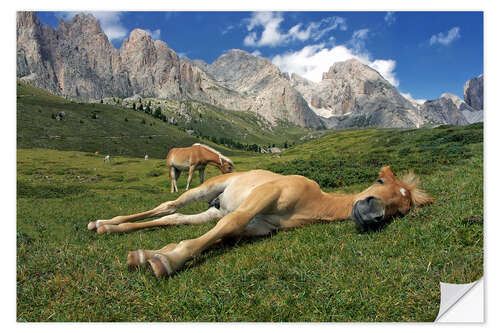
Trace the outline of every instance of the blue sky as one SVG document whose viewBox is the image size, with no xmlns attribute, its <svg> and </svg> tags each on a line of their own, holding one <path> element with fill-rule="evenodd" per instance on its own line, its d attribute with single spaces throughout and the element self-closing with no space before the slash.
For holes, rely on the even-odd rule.
<svg viewBox="0 0 500 333">
<path fill-rule="evenodd" d="M 92 12 L 99 20 L 104 31 L 115 47 L 119 48 L 123 41 L 134 28 L 148 30 L 154 39 L 161 39 L 180 55 L 193 59 L 201 59 L 209 63 L 230 49 L 237 48 L 267 58 L 280 67 L 282 71 L 293 72 L 315 81 L 321 80 L 321 73 L 326 71 L 335 62 L 355 57 L 377 70 L 401 92 L 417 100 L 435 99 L 445 92 L 450 92 L 462 97 L 462 88 L 465 81 L 483 73 L 483 16 L 482 12 L 335 12 L 194 12 Z M 60 18 L 71 19 L 75 12 L 37 12 L 41 22 L 56 28 Z"/>
</svg>

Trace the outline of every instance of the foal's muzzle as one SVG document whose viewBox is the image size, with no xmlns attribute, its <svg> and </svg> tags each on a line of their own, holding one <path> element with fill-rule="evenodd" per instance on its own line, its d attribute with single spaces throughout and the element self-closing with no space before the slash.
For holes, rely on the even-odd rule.
<svg viewBox="0 0 500 333">
<path fill-rule="evenodd" d="M 384 205 L 381 199 L 373 196 L 370 196 L 362 200 L 357 201 L 354 206 L 352 210 L 352 217 L 353 219 L 361 230 L 365 230 L 376 225 L 380 224 L 384 219 L 384 214 L 385 212 Z"/>
</svg>

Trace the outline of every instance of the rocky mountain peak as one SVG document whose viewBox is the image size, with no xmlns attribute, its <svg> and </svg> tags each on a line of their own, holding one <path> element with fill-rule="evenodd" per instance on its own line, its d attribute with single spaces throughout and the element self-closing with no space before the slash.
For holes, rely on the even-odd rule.
<svg viewBox="0 0 500 333">
<path fill-rule="evenodd" d="M 24 29 L 31 27 L 40 25 L 39 19 L 38 18 L 34 12 L 24 11 L 26 12 L 17 12 L 16 18 L 17 30 L 17 34 L 18 34 L 24 31 Z"/>
<path fill-rule="evenodd" d="M 133 49 L 137 51 L 141 49 L 155 49 L 155 44 L 152 39 L 150 35 L 147 31 L 140 29 L 133 29 L 130 34 L 128 38 L 124 39 L 120 51 L 128 49 Z"/>
<path fill-rule="evenodd" d="M 463 88 L 464 100 L 468 105 L 477 110 L 483 110 L 484 107 L 483 102 L 483 74 L 479 75 L 479 76 L 469 80 L 466 82 Z"/>
<path fill-rule="evenodd" d="M 107 39 L 107 37 L 104 33 L 98 21 L 93 14 L 89 14 L 79 13 L 73 17 L 69 22 L 63 19 L 60 20 L 57 29 L 57 34 L 67 36 L 71 38 L 80 37 L 96 36 Z"/>
<path fill-rule="evenodd" d="M 230 49 L 224 54 L 219 57 L 219 59 L 222 58 L 230 58 L 245 59 L 249 59 L 256 58 L 255 56 L 248 52 L 240 49 Z"/>
<path fill-rule="evenodd" d="M 143 41 L 149 42 L 151 41 L 152 43 L 152 38 L 148 32 L 144 30 L 137 28 L 130 32 L 128 39 L 129 42 L 138 42 L 140 41 L 145 42 Z"/>
<path fill-rule="evenodd" d="M 281 73 L 280 69 L 269 60 L 238 49 L 233 49 L 222 55 L 211 64 L 198 60 L 182 59 L 161 40 L 154 41 L 148 32 L 142 29 L 134 29 L 124 41 L 120 49 L 114 48 L 101 28 L 97 19 L 91 14 L 79 14 L 69 21 L 61 20 L 57 29 L 41 24 L 34 12 L 17 12 L 17 77 L 56 94 L 72 99 L 85 100 L 100 99 L 104 97 L 127 97 L 139 95 L 145 97 L 165 98 L 179 100 L 192 99 L 228 109 L 254 112 L 274 123 L 279 120 L 311 128 L 338 128 L 371 126 L 394 127 L 406 127 L 419 126 L 426 122 L 449 123 L 464 123 L 459 113 L 467 114 L 476 119 L 483 115 L 471 109 L 456 96 L 445 94 L 438 100 L 423 107 L 412 104 L 375 70 L 355 59 L 334 63 L 323 75 L 323 80 L 317 83 L 303 78 L 296 74 Z M 478 85 L 471 81 L 463 91 L 469 96 L 472 104 Z M 482 75 L 480 93 L 482 102 Z"/>
<path fill-rule="evenodd" d="M 207 72 L 216 80 L 225 82 L 228 88 L 236 90 L 242 90 L 244 85 L 251 89 L 251 86 L 261 82 L 264 76 L 273 75 L 277 75 L 281 76 L 281 72 L 277 66 L 273 64 L 267 59 L 255 56 L 245 51 L 237 49 L 233 49 L 222 55 L 211 64 L 206 67 Z"/>
<path fill-rule="evenodd" d="M 417 108 L 407 100 L 387 81 L 375 70 L 355 58 L 340 62 L 334 63 L 327 72 L 323 73 L 323 79 L 318 83 L 307 80 L 296 75 L 292 75 L 291 80 L 293 86 L 302 94 L 309 105 L 318 115 L 329 119 L 330 126 L 338 127 L 367 126 L 404 127 L 421 125 Z"/>
<path fill-rule="evenodd" d="M 93 14 L 89 13 L 78 13 L 72 18 L 71 23 L 73 25 L 77 24 L 82 25 L 88 25 L 99 26 L 99 30 L 101 28 L 97 19 Z"/>
<path fill-rule="evenodd" d="M 154 40 L 154 45 L 157 50 L 170 50 L 167 43 L 161 40 Z"/>
<path fill-rule="evenodd" d="M 384 78 L 375 70 L 359 61 L 358 59 L 352 58 L 342 62 L 336 62 L 329 68 L 328 72 L 324 73 L 322 79 L 325 80 L 330 80 L 345 76 L 358 78 L 358 79 L 363 81 L 370 80 L 379 80 Z"/>
<path fill-rule="evenodd" d="M 470 123 L 481 122 L 483 121 L 483 110 L 474 109 L 458 96 L 450 93 L 443 93 L 439 99 L 428 101 L 421 105 L 420 110 L 423 116 L 429 121 L 440 124 L 465 125 Z"/>
<path fill-rule="evenodd" d="M 465 102 L 458 96 L 451 93 L 444 93 L 439 97 L 442 99 L 448 99 L 452 101 L 458 109 L 459 108 L 461 107 L 459 106 Z"/>
<path fill-rule="evenodd" d="M 439 99 L 431 100 L 426 101 L 420 108 L 423 116 L 429 121 L 433 123 L 440 124 L 465 125 L 469 123 L 461 110 L 471 109 L 457 96 L 449 93 L 443 93 Z"/>
</svg>

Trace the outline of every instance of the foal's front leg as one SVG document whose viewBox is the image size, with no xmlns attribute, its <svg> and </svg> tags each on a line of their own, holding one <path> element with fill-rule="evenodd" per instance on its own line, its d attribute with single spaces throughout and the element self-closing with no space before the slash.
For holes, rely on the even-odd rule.
<svg viewBox="0 0 500 333">
<path fill-rule="evenodd" d="M 151 221 L 139 223 L 123 223 L 116 225 L 106 225 L 99 227 L 108 234 L 115 233 L 125 233 L 147 228 L 162 226 L 183 225 L 198 225 L 217 220 L 223 217 L 223 215 L 220 210 L 215 207 L 210 207 L 209 209 L 199 214 L 187 215 L 177 213 L 159 218 Z"/>
<path fill-rule="evenodd" d="M 212 178 L 201 186 L 185 192 L 176 199 L 176 200 L 164 202 L 152 210 L 127 216 L 117 216 L 111 219 L 93 221 L 88 224 L 88 229 L 91 230 L 97 229 L 98 234 L 109 232 L 105 226 L 117 225 L 118 224 L 146 219 L 152 217 L 161 217 L 175 213 L 177 209 L 194 202 L 210 202 L 223 192 L 225 187 L 225 181 L 232 176 L 228 174 L 229 175 L 222 175 Z"/>
<path fill-rule="evenodd" d="M 180 268 L 187 261 L 198 255 L 204 250 L 211 246 L 220 240 L 230 236 L 242 235 L 250 220 L 259 213 L 267 209 L 276 202 L 280 194 L 280 190 L 271 186 L 259 189 L 255 189 L 251 195 L 245 200 L 239 208 L 221 219 L 216 226 L 202 236 L 195 239 L 185 240 L 177 244 L 170 244 L 161 250 L 144 252 L 151 256 L 147 261 L 150 265 L 155 275 L 159 277 L 170 275 Z"/>
<path fill-rule="evenodd" d="M 169 201 L 163 203 L 151 210 L 126 216 L 117 216 L 110 219 L 93 221 L 88 224 L 88 229 L 91 230 L 97 229 L 97 233 L 106 233 L 104 226 L 109 225 L 116 225 L 118 224 L 146 219 L 152 217 L 160 217 L 174 213 L 176 210 L 175 201 Z"/>
</svg>

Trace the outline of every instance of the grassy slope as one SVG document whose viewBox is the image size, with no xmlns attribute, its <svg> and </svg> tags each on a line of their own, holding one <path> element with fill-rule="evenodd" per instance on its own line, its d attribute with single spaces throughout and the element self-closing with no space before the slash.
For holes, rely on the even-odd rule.
<svg viewBox="0 0 500 333">
<path fill-rule="evenodd" d="M 279 145 L 283 145 L 285 141 L 292 142 L 298 142 L 307 137 L 312 133 L 321 134 L 332 132 L 327 130 L 319 132 L 287 124 L 282 124 L 282 126 L 274 126 L 268 121 L 252 112 L 236 111 L 221 109 L 209 104 L 195 101 L 183 101 L 181 102 L 169 100 L 149 98 L 142 98 L 142 104 L 146 105 L 151 102 L 151 109 L 154 111 L 157 107 L 161 108 L 163 113 L 169 118 L 175 119 L 180 127 L 193 130 L 198 134 L 204 137 L 229 138 L 242 143 L 256 144 L 264 146 L 274 144 Z M 132 102 L 122 102 L 130 108 Z M 178 112 L 179 109 L 184 109 L 183 113 Z"/>
<path fill-rule="evenodd" d="M 198 236 L 215 225 L 184 226 L 142 231 L 124 235 L 97 235 L 86 230 L 87 221 L 150 209 L 161 202 L 175 198 L 168 190 L 169 184 L 163 161 L 118 157 L 106 165 L 98 158 L 86 153 L 31 149 L 18 149 L 17 317 L 19 321 L 433 321 L 439 311 L 439 282 L 464 283 L 474 281 L 483 275 L 483 171 L 482 126 L 473 126 L 418 130 L 376 130 L 346 131 L 297 146 L 280 157 L 233 155 L 239 171 L 261 167 L 286 173 L 305 172 L 331 190 L 359 191 L 373 181 L 380 165 L 391 164 L 397 174 L 411 167 L 422 174 L 422 187 L 438 199 L 433 205 L 416 209 L 406 216 L 397 218 L 379 232 L 358 234 L 351 222 L 320 224 L 276 234 L 272 236 L 224 244 L 187 263 L 186 268 L 168 279 L 156 280 L 149 271 L 128 272 L 125 267 L 127 250 L 156 249 L 168 243 Z M 201 211 L 205 203 L 182 209 L 185 213 Z M 218 173 L 214 168 L 207 168 L 208 178 Z M 186 183 L 184 174 L 180 180 L 180 188 Z"/>
<path fill-rule="evenodd" d="M 230 149 L 190 135 L 176 127 L 143 113 L 134 111 L 117 106 L 101 104 L 74 103 L 25 84 L 17 82 L 17 148 L 45 148 L 63 150 L 75 150 L 89 152 L 99 151 L 103 154 L 135 156 L 144 156 L 145 152 L 151 157 L 161 158 L 165 156 L 169 149 L 176 146 L 187 146 L 199 141 L 208 143 L 224 153 L 233 154 Z M 66 113 L 65 117 L 61 120 L 52 119 L 52 114 L 56 115 L 62 111 Z M 92 114 L 97 114 L 98 119 L 92 119 Z"/>
<path fill-rule="evenodd" d="M 358 184 L 372 181 L 377 175 L 380 168 L 386 165 L 390 165 L 395 173 L 411 170 L 418 174 L 431 174 L 437 169 L 450 170 L 463 161 L 475 156 L 482 156 L 483 130 L 483 123 L 462 127 L 442 126 L 432 129 L 376 129 L 350 130 L 340 131 L 335 134 L 294 147 L 285 151 L 278 163 L 270 163 L 266 167 L 276 172 L 287 174 L 293 174 L 298 173 L 313 179 L 324 187 L 334 187 Z"/>
<path fill-rule="evenodd" d="M 170 100 L 142 99 L 143 104 L 151 103 L 151 110 L 161 107 L 166 117 L 175 119 L 176 126 L 169 124 L 142 112 L 132 110 L 130 101 L 129 108 L 118 105 L 108 98 L 105 103 L 77 103 L 69 101 L 18 81 L 17 86 L 17 147 L 22 148 L 45 148 L 63 150 L 72 150 L 92 152 L 99 151 L 105 154 L 135 156 L 143 156 L 146 152 L 152 157 L 162 158 L 169 149 L 175 146 L 186 146 L 200 141 L 213 145 L 224 153 L 231 155 L 233 150 L 201 138 L 225 138 L 244 144 L 256 144 L 264 147 L 307 140 L 312 136 L 323 135 L 332 131 L 315 131 L 293 126 L 275 126 L 252 112 L 243 112 L 220 109 L 208 104 L 192 101 L 179 102 Z M 53 120 L 52 116 L 62 111 L 67 115 L 61 120 Z M 195 131 L 195 137 L 185 132 L 189 129 Z M 98 119 L 93 119 L 92 114 L 97 114 Z"/>
</svg>

